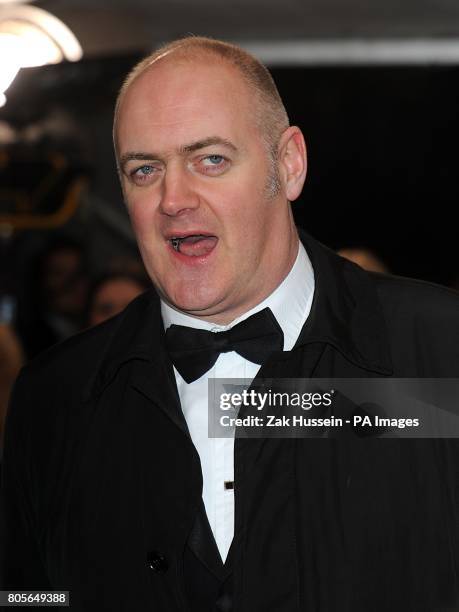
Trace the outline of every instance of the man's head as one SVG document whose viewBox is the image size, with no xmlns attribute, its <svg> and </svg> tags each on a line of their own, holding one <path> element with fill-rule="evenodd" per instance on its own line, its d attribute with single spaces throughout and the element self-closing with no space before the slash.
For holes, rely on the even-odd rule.
<svg viewBox="0 0 459 612">
<path fill-rule="evenodd" d="M 114 140 L 124 195 L 147 271 L 161 294 L 172 306 L 196 316 L 223 323 L 229 322 L 267 297 L 288 273 L 297 253 L 297 238 L 289 203 L 300 195 L 306 172 L 305 144 L 300 129 L 289 126 L 286 113 L 270 75 L 260 63 L 237 47 L 209 39 L 191 38 L 172 43 L 140 63 L 129 76 L 120 93 L 115 113 Z"/>
</svg>

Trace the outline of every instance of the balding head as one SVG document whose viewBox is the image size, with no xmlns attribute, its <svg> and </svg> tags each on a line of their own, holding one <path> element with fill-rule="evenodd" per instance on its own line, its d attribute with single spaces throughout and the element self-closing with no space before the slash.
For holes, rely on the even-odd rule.
<svg viewBox="0 0 459 612">
<path fill-rule="evenodd" d="M 115 109 L 113 133 L 116 153 L 118 151 L 117 140 L 117 123 L 121 105 L 127 91 L 138 78 L 146 71 L 163 61 L 174 62 L 208 62 L 210 57 L 214 62 L 230 65 L 235 68 L 253 95 L 254 104 L 251 109 L 254 123 L 258 128 L 265 144 L 268 153 L 274 162 L 277 157 L 277 148 L 280 137 L 290 124 L 287 113 L 276 86 L 267 68 L 253 56 L 239 47 L 226 42 L 203 37 L 187 37 L 172 42 L 163 46 L 139 62 L 128 75 L 122 86 L 117 99 Z"/>
</svg>

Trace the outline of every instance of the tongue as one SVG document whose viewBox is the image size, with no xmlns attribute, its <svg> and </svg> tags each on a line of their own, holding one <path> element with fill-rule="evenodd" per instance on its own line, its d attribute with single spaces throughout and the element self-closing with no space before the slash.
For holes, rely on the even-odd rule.
<svg viewBox="0 0 459 612">
<path fill-rule="evenodd" d="M 189 236 L 181 240 L 180 245 L 180 252 L 188 256 L 193 256 L 197 257 L 206 255 L 212 251 L 216 244 L 217 238 L 213 236 L 204 236 Z"/>
</svg>

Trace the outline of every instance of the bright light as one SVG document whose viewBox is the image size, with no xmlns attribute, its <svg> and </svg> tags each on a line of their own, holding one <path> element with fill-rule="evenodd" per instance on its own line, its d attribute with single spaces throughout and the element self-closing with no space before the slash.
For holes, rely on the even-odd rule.
<svg viewBox="0 0 459 612">
<path fill-rule="evenodd" d="M 46 11 L 32 6 L 2 6 L 0 1 L 0 106 L 5 103 L 4 93 L 13 81 L 21 67 L 32 67 L 58 63 L 64 60 L 77 61 L 82 58 L 82 50 L 76 38 L 67 26 L 58 19 Z"/>
<path fill-rule="evenodd" d="M 63 52 L 53 39 L 49 37 L 33 26 L 31 27 L 27 24 L 19 24 L 16 22 L 12 21 L 10 22 L 0 22 L 0 49 L 5 48 L 5 43 L 11 47 L 11 50 L 21 67 L 32 67 L 58 63 L 64 59 Z"/>
<path fill-rule="evenodd" d="M 0 72 L 0 92 L 5 92 L 13 81 L 21 67 L 20 56 L 20 46 L 18 38 L 15 36 L 4 34 L 0 34 L 0 56 L 2 60 Z"/>
<path fill-rule="evenodd" d="M 0 108 L 5 105 L 7 100 L 6 101 L 6 96 L 2 93 L 0 93 Z"/>
</svg>

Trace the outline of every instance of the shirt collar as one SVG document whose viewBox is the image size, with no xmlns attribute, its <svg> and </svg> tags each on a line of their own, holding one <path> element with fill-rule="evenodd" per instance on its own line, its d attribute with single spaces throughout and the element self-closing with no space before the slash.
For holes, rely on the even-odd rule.
<svg viewBox="0 0 459 612">
<path fill-rule="evenodd" d="M 233 326 L 265 308 L 270 308 L 284 333 L 284 350 L 291 350 L 295 343 L 308 316 L 312 303 L 314 291 L 314 275 L 311 263 L 303 245 L 299 243 L 298 254 L 294 263 L 288 274 L 276 289 L 263 301 L 225 326 L 213 323 L 196 318 L 174 309 L 165 302 L 161 300 L 161 312 L 165 330 L 173 324 L 201 329 L 222 331 L 232 328 Z"/>
</svg>

